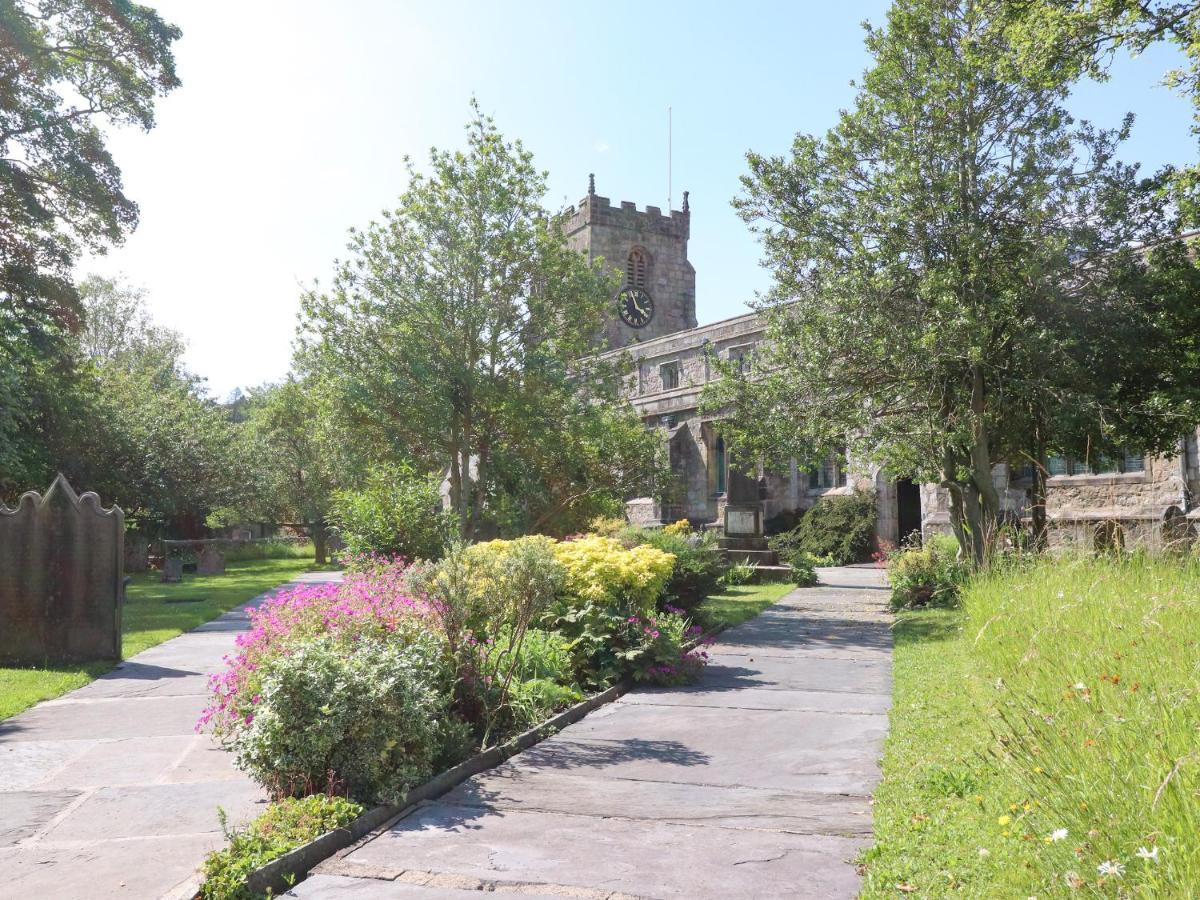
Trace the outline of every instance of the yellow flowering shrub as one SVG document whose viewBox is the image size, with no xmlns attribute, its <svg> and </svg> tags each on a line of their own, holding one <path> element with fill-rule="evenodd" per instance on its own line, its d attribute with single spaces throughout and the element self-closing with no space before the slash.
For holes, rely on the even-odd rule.
<svg viewBox="0 0 1200 900">
<path fill-rule="evenodd" d="M 515 602 L 531 591 L 541 597 L 540 604 L 548 603 L 559 591 L 563 584 L 564 575 L 553 554 L 554 539 L 539 535 L 532 535 L 510 540 L 497 539 L 468 546 L 464 553 L 469 590 L 485 608 L 490 608 L 492 618 L 507 604 Z"/>
<path fill-rule="evenodd" d="M 589 528 L 590 533 L 606 537 L 614 537 L 627 527 L 627 523 L 623 518 L 619 517 L 599 516 L 591 521 Z"/>
<path fill-rule="evenodd" d="M 515 550 L 550 547 L 556 542 L 552 539 L 541 535 L 531 535 L 511 540 L 497 539 L 470 545 L 466 551 L 469 562 L 480 564 L 484 567 L 490 563 L 498 563 L 510 557 Z"/>
<path fill-rule="evenodd" d="M 661 529 L 663 534 L 676 535 L 685 535 L 691 532 L 690 522 L 686 519 L 681 519 L 673 523 L 666 525 Z"/>
<path fill-rule="evenodd" d="M 554 545 L 554 555 L 566 570 L 566 587 L 568 592 L 582 599 L 600 602 L 625 601 L 632 608 L 647 610 L 653 607 L 673 570 L 675 556 L 645 544 L 628 549 L 615 539 L 598 535 L 588 535 L 573 541 L 560 542 Z"/>
</svg>

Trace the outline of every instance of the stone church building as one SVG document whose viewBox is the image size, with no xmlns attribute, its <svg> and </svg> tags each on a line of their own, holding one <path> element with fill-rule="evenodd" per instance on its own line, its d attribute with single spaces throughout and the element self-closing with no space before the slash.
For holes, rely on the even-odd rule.
<svg viewBox="0 0 1200 900">
<path fill-rule="evenodd" d="M 923 535 L 950 529 L 947 492 L 934 485 L 893 478 L 884 470 L 862 470 L 833 457 L 812 472 L 799 468 L 793 460 L 782 474 L 769 469 L 748 477 L 730 466 L 730 450 L 722 437 L 719 418 L 700 414 L 699 400 L 706 383 L 717 377 L 713 359 L 732 360 L 748 366 L 756 343 L 763 339 L 763 324 L 753 312 L 698 327 L 696 316 L 696 272 L 688 257 L 690 210 L 686 191 L 681 210 L 639 209 L 629 201 L 616 205 L 596 192 L 591 178 L 588 193 L 576 207 L 568 208 L 564 229 L 570 246 L 620 271 L 624 284 L 604 333 L 607 349 L 601 359 L 629 353 L 635 366 L 626 383 L 626 396 L 649 427 L 660 430 L 681 485 L 680 495 L 665 508 L 648 497 L 631 501 L 626 507 L 631 520 L 646 523 L 689 519 L 695 524 L 724 522 L 726 507 L 756 506 L 767 525 L 780 514 L 808 509 L 823 496 L 874 489 L 877 501 L 877 538 L 892 545 L 916 532 Z M 1181 439 L 1176 455 L 1149 458 L 1134 452 L 1101 463 L 1059 458 L 1048 460 L 1047 510 L 1052 545 L 1091 548 L 1117 543 L 1155 547 L 1193 533 L 1200 510 L 1200 428 Z M 1027 520 L 1033 473 L 997 465 L 993 476 L 1007 510 Z"/>
</svg>

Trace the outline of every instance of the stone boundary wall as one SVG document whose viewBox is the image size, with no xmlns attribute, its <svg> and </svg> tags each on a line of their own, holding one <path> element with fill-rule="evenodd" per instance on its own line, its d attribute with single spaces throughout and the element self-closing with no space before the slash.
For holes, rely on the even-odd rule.
<svg viewBox="0 0 1200 900">
<path fill-rule="evenodd" d="M 124 518 L 119 506 L 103 509 L 95 492 L 78 496 L 60 473 L 44 495 L 27 491 L 12 510 L 0 503 L 0 662 L 24 665 L 120 658 L 124 565 Z"/>
</svg>

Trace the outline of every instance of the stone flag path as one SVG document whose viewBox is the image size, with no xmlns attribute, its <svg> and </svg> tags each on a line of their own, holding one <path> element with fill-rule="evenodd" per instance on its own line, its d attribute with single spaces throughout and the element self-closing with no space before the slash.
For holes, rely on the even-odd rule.
<svg viewBox="0 0 1200 900">
<path fill-rule="evenodd" d="M 197 735 L 193 729 L 206 701 L 207 674 L 218 670 L 249 619 L 243 606 L 187 633 L 138 654 L 99 679 L 60 698 L 40 704 L 0 724 L 0 898 L 158 898 L 187 885 L 207 851 L 225 844 L 217 819 L 217 806 L 223 807 L 234 825 L 254 817 L 266 800 L 264 794 L 231 764 L 231 757 L 214 746 L 207 735 Z M 310 583 L 338 579 L 338 573 L 312 573 L 296 580 Z"/>
<path fill-rule="evenodd" d="M 436 801 L 419 805 L 342 856 L 326 862 L 287 896 L 302 898 L 412 898 L 416 900 L 470 900 L 486 890 L 531 897 L 630 898 L 853 898 L 860 888 L 852 860 L 871 840 L 869 795 L 876 783 L 889 703 L 891 639 L 883 575 L 872 566 L 820 570 L 822 586 L 794 591 L 757 618 L 726 633 L 710 651 L 714 659 L 700 683 L 686 688 L 637 690 L 498 767 L 471 779 Z"/>
</svg>

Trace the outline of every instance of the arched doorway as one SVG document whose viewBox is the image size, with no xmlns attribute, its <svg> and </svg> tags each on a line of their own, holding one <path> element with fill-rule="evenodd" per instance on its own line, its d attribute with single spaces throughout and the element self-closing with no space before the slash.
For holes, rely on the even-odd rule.
<svg viewBox="0 0 1200 900">
<path fill-rule="evenodd" d="M 909 478 L 897 479 L 895 484 L 896 494 L 898 534 L 901 544 L 920 544 L 922 535 L 921 500 L 919 486 Z"/>
</svg>

